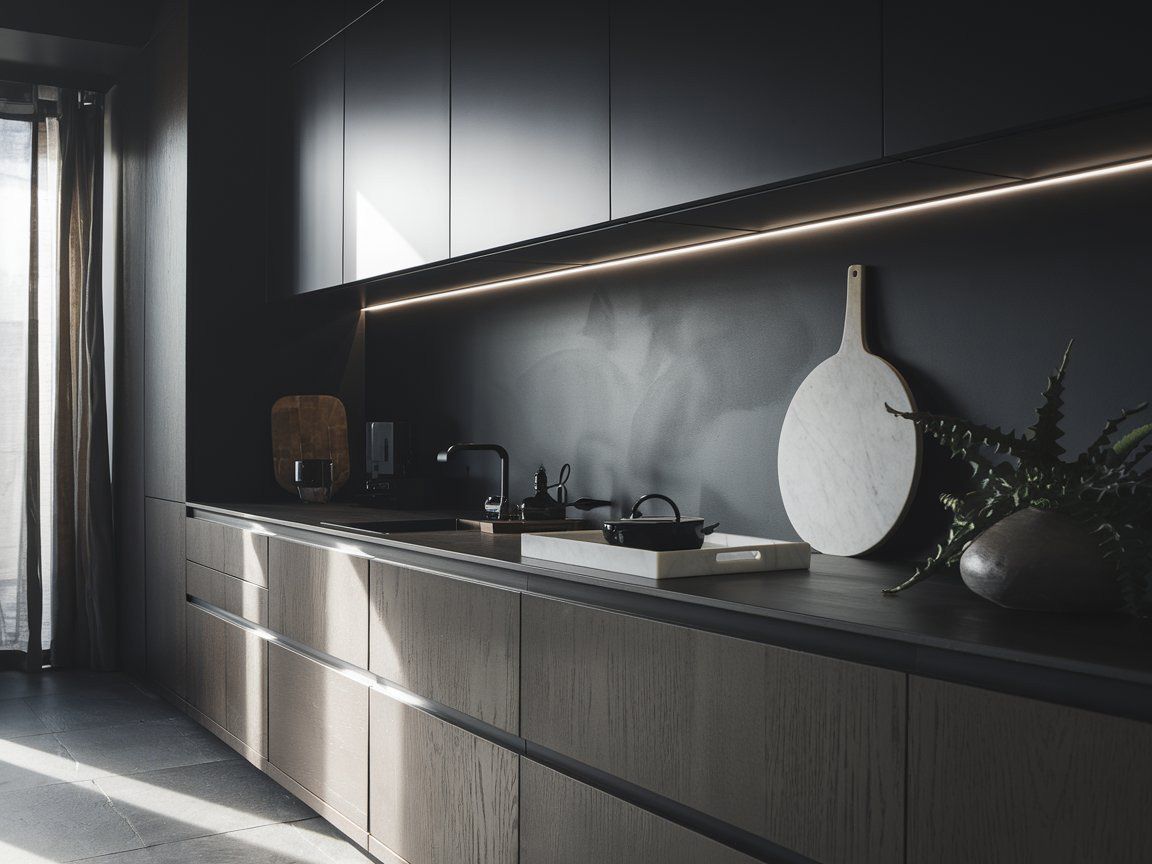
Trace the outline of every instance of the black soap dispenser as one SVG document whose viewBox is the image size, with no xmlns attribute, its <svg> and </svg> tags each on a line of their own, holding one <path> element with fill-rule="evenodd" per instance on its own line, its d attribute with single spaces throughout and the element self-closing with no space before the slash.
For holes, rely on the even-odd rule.
<svg viewBox="0 0 1152 864">
<path fill-rule="evenodd" d="M 533 482 L 534 494 L 524 500 L 517 508 L 518 514 L 521 519 L 528 521 L 551 520 L 561 520 L 565 518 L 565 505 L 552 497 L 548 492 L 549 484 L 546 470 L 542 464 L 535 472 Z"/>
</svg>

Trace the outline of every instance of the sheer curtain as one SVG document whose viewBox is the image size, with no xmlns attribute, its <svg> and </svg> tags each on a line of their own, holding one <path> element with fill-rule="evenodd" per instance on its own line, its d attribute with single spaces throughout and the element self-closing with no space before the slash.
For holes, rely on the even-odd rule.
<svg viewBox="0 0 1152 864">
<path fill-rule="evenodd" d="M 54 665 L 86 665 L 109 669 L 113 662 L 112 617 L 107 599 L 114 593 L 113 574 L 106 563 L 111 557 L 111 517 L 104 396 L 99 264 L 92 266 L 98 236 L 99 140 L 98 105 L 81 106 L 77 92 L 49 90 L 50 99 L 39 98 L 44 88 L 0 83 L 0 666 L 39 669 L 50 655 Z"/>
</svg>

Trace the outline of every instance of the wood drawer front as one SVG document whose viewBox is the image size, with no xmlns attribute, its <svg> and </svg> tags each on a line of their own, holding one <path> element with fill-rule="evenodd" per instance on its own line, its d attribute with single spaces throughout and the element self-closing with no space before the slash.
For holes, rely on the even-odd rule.
<svg viewBox="0 0 1152 864">
<path fill-rule="evenodd" d="M 1131 864 L 1152 859 L 1152 725 L 956 684 L 910 676 L 908 864 L 1000 864 L 1107 862 Z"/>
<path fill-rule="evenodd" d="M 268 758 L 271 763 L 361 829 L 368 828 L 369 687 L 276 643 L 268 643 Z"/>
<path fill-rule="evenodd" d="M 681 826 L 527 759 L 521 761 L 521 792 L 520 864 L 635 864 L 639 862 L 658 862 L 666 864 L 754 864 L 755 860 Z"/>
<path fill-rule="evenodd" d="M 369 620 L 368 559 L 272 537 L 269 543 L 269 628 L 320 652 L 326 653 L 362 668 L 368 668 L 368 624 Z"/>
<path fill-rule="evenodd" d="M 196 606 L 189 604 L 186 610 L 187 646 L 187 664 L 186 689 L 188 702 L 207 717 L 223 727 L 226 716 L 226 679 L 228 632 L 232 625 Z"/>
<path fill-rule="evenodd" d="M 262 626 L 267 626 L 268 593 L 266 589 L 189 561 L 186 572 L 186 594 Z"/>
<path fill-rule="evenodd" d="M 267 642 L 251 631 L 227 624 L 226 712 L 223 724 L 227 731 L 262 756 L 267 756 Z"/>
<path fill-rule="evenodd" d="M 525 595 L 522 599 L 522 735 L 528 739 L 747 830 L 826 864 L 900 861 L 903 854 L 905 675 L 611 612 Z"/>
<path fill-rule="evenodd" d="M 515 734 L 519 725 L 519 593 L 373 561 L 371 565 L 372 615 L 370 641 L 370 670 L 412 691 Z"/>
<path fill-rule="evenodd" d="M 224 571 L 224 524 L 192 517 L 186 517 L 186 556 L 189 560 L 218 571 Z"/>
<path fill-rule="evenodd" d="M 375 691 L 371 692 L 371 808 L 370 831 L 373 837 L 409 864 L 433 864 L 437 862 L 468 862 L 472 864 L 518 864 L 518 755 Z"/>
<path fill-rule="evenodd" d="M 267 576 L 269 536 L 224 524 L 222 533 L 223 553 L 223 571 L 227 574 L 265 588 L 268 584 Z"/>
</svg>

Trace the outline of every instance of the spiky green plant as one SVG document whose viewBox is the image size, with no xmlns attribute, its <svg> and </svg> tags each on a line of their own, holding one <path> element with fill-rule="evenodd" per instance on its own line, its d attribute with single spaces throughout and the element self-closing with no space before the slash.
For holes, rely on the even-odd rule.
<svg viewBox="0 0 1152 864">
<path fill-rule="evenodd" d="M 1061 445 L 1063 412 L 1064 379 L 1072 346 L 1070 342 L 1057 369 L 1049 378 L 1034 424 L 1023 433 L 979 425 L 962 419 L 921 412 L 902 412 L 885 405 L 890 413 L 908 420 L 972 468 L 974 488 L 965 493 L 941 495 L 941 502 L 953 515 L 946 538 L 906 582 L 885 591 L 893 594 L 913 586 L 934 573 L 957 564 L 963 551 L 985 529 L 1022 508 L 1033 507 L 1068 514 L 1099 540 L 1102 556 L 1113 565 L 1129 611 L 1147 615 L 1152 607 L 1152 470 L 1138 467 L 1152 451 L 1152 444 L 1145 441 L 1152 432 L 1152 423 L 1135 428 L 1116 439 L 1122 424 L 1148 407 L 1146 402 L 1107 421 L 1097 439 L 1079 456 L 1068 460 Z"/>
</svg>

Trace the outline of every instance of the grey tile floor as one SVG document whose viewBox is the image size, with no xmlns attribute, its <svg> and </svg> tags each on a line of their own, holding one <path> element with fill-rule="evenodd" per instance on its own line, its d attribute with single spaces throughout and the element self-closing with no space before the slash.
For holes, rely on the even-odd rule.
<svg viewBox="0 0 1152 864">
<path fill-rule="evenodd" d="M 366 864 L 371 860 L 303 804 L 157 696 L 116 674 L 49 672 L 36 676 L 4 671 L 0 675 L 0 864 L 40 864 L 81 861 L 105 864 Z"/>
</svg>

